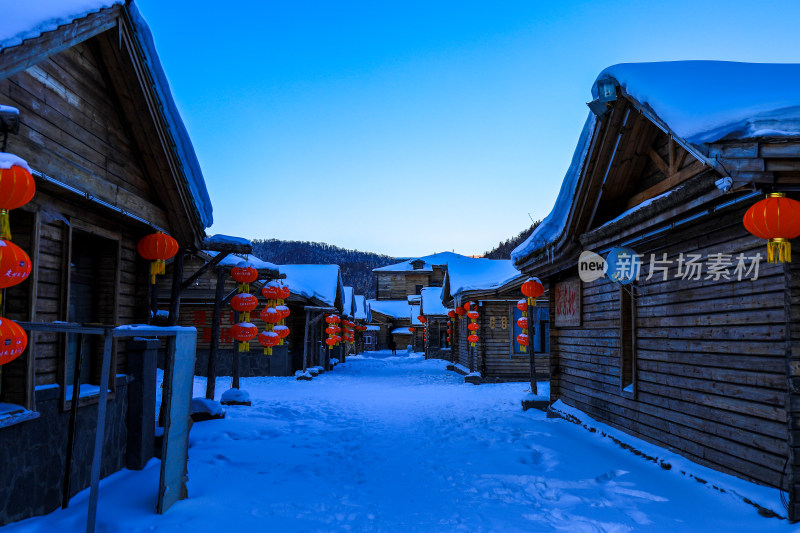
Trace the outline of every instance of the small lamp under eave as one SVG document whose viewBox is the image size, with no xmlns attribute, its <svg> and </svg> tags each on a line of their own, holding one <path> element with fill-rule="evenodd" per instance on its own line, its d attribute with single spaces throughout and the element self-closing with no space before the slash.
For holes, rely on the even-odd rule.
<svg viewBox="0 0 800 533">
<path fill-rule="evenodd" d="M 770 193 L 766 197 L 750 207 L 743 217 L 743 223 L 747 231 L 757 237 L 767 240 L 768 263 L 784 262 L 791 262 L 791 245 L 790 240 L 800 236 L 800 202 L 786 197 L 784 193 Z"/>
</svg>

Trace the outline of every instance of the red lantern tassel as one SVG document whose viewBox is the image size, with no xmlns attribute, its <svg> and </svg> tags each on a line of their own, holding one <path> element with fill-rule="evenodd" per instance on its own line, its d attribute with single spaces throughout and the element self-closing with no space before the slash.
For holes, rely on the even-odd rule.
<svg viewBox="0 0 800 533">
<path fill-rule="evenodd" d="M 241 352 L 248 352 L 249 350 L 249 342 L 240 342 L 238 346 L 238 351 Z"/>
<path fill-rule="evenodd" d="M 9 219 L 9 211 L 6 209 L 0 209 L 0 238 L 7 240 L 11 240 L 10 224 Z"/>
<path fill-rule="evenodd" d="M 768 256 L 768 263 L 782 263 L 791 262 L 791 242 L 787 239 L 779 238 L 769 239 L 767 244 Z"/>
</svg>

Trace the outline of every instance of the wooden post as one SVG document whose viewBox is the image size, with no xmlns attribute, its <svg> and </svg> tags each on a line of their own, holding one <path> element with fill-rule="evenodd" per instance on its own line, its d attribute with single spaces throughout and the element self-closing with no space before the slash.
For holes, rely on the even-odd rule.
<svg viewBox="0 0 800 533">
<path fill-rule="evenodd" d="M 538 394 L 537 379 L 535 365 L 535 348 L 533 340 L 535 331 L 532 327 L 534 322 L 533 317 L 533 313 L 535 306 L 530 304 L 535 302 L 536 300 L 532 298 L 527 299 L 528 304 L 527 311 L 528 319 L 527 326 L 528 344 L 530 368 L 530 380 L 531 392 L 534 396 Z"/>
<path fill-rule="evenodd" d="M 240 353 L 238 349 L 238 342 L 233 341 L 233 347 L 234 345 L 232 356 L 232 383 L 231 387 L 234 389 L 240 389 Z M 239 322 L 239 312 L 234 310 L 234 322 L 238 324 Z"/>
<path fill-rule="evenodd" d="M 70 498 L 70 488 L 71 482 L 72 460 L 73 456 L 79 399 L 82 365 L 83 334 L 78 332 L 77 337 L 76 359 L 73 371 L 73 386 L 70 410 L 70 416 L 68 430 L 65 473 L 62 491 L 62 509 L 67 509 Z"/>
<path fill-rule="evenodd" d="M 310 315 L 310 311 L 306 309 L 305 314 L 304 342 L 303 357 L 303 372 L 305 372 L 307 367 L 308 355 L 309 346 L 308 345 L 309 341 Z"/>
<path fill-rule="evenodd" d="M 98 409 L 97 422 L 90 477 L 90 489 L 86 533 L 95 533 L 98 500 L 104 436 L 106 418 L 108 390 L 112 347 L 112 328 L 107 328 L 104 337 L 103 359 L 101 365 L 100 388 L 98 399 Z"/>
<path fill-rule="evenodd" d="M 176 255 L 173 264 L 173 275 L 171 291 L 168 326 L 176 326 L 178 323 L 184 268 L 184 263 L 185 255 L 182 249 Z"/>
<path fill-rule="evenodd" d="M 224 269 L 218 269 L 217 275 L 211 331 L 211 342 L 209 351 L 207 371 L 207 381 L 206 398 L 213 400 L 215 392 L 216 370 L 216 361 L 218 356 L 222 300 L 224 299 L 225 283 L 226 274 Z"/>
</svg>

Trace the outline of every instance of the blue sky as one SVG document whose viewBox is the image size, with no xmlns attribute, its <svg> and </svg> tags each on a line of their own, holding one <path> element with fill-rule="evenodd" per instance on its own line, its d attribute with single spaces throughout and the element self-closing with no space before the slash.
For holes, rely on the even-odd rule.
<svg viewBox="0 0 800 533">
<path fill-rule="evenodd" d="M 330 2 L 247 2 L 135 0 L 152 29 L 162 63 L 195 146 L 213 202 L 215 225 L 207 231 L 247 237 L 309 240 L 400 256 L 418 256 L 446 250 L 467 254 L 481 253 L 549 214 L 588 111 L 591 84 L 604 67 L 623 62 L 707 59 L 761 62 L 800 62 L 800 2 L 703 1 L 483 2 L 460 1 Z"/>
</svg>

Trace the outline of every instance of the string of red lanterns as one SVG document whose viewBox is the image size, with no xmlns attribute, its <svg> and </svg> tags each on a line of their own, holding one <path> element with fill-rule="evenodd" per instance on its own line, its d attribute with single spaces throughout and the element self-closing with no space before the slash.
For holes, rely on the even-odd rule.
<svg viewBox="0 0 800 533">
<path fill-rule="evenodd" d="M 245 352 L 249 351 L 249 341 L 258 336 L 258 329 L 254 324 L 250 322 L 250 312 L 256 308 L 258 303 L 256 297 L 249 293 L 250 288 L 250 284 L 256 280 L 258 276 L 258 272 L 252 265 L 244 260 L 231 269 L 231 277 L 239 283 L 238 290 L 238 294 L 231 299 L 231 306 L 235 311 L 239 312 L 239 322 L 231 327 L 231 336 L 239 342 L 238 349 L 239 352 Z"/>
<path fill-rule="evenodd" d="M 471 347 L 475 347 L 479 341 L 479 334 L 478 336 L 479 326 L 477 320 L 480 316 L 477 310 L 471 310 L 472 302 L 468 302 L 463 305 L 470 322 L 467 326 L 468 330 L 471 332 L 467 339 L 469 342 Z"/>
<path fill-rule="evenodd" d="M 272 355 L 272 347 L 284 344 L 284 339 L 288 336 L 290 332 L 289 328 L 285 325 L 285 320 L 290 314 L 290 310 L 285 304 L 285 300 L 291 295 L 291 291 L 288 286 L 279 281 L 271 281 L 262 288 L 262 294 L 267 300 L 267 304 L 260 316 L 265 322 L 265 331 L 259 335 L 259 341 L 265 348 L 265 355 Z"/>
<path fill-rule="evenodd" d="M 522 329 L 523 333 L 518 334 L 516 338 L 517 342 L 521 347 L 521 352 L 525 353 L 527 351 L 527 347 L 529 343 L 529 339 L 526 332 L 528 331 L 527 302 L 524 298 L 517 302 L 516 306 L 522 313 L 522 317 L 517 320 L 517 325 Z"/>
<path fill-rule="evenodd" d="M 522 330 L 522 333 L 517 336 L 517 341 L 520 345 L 523 353 L 527 351 L 527 347 L 530 341 L 528 333 L 530 324 L 527 311 L 532 307 L 536 306 L 536 299 L 544 294 L 545 288 L 538 278 L 530 278 L 521 285 L 521 291 L 526 298 L 521 300 L 517 303 L 517 307 L 522 311 L 522 317 L 516 321 L 518 325 Z"/>
</svg>

